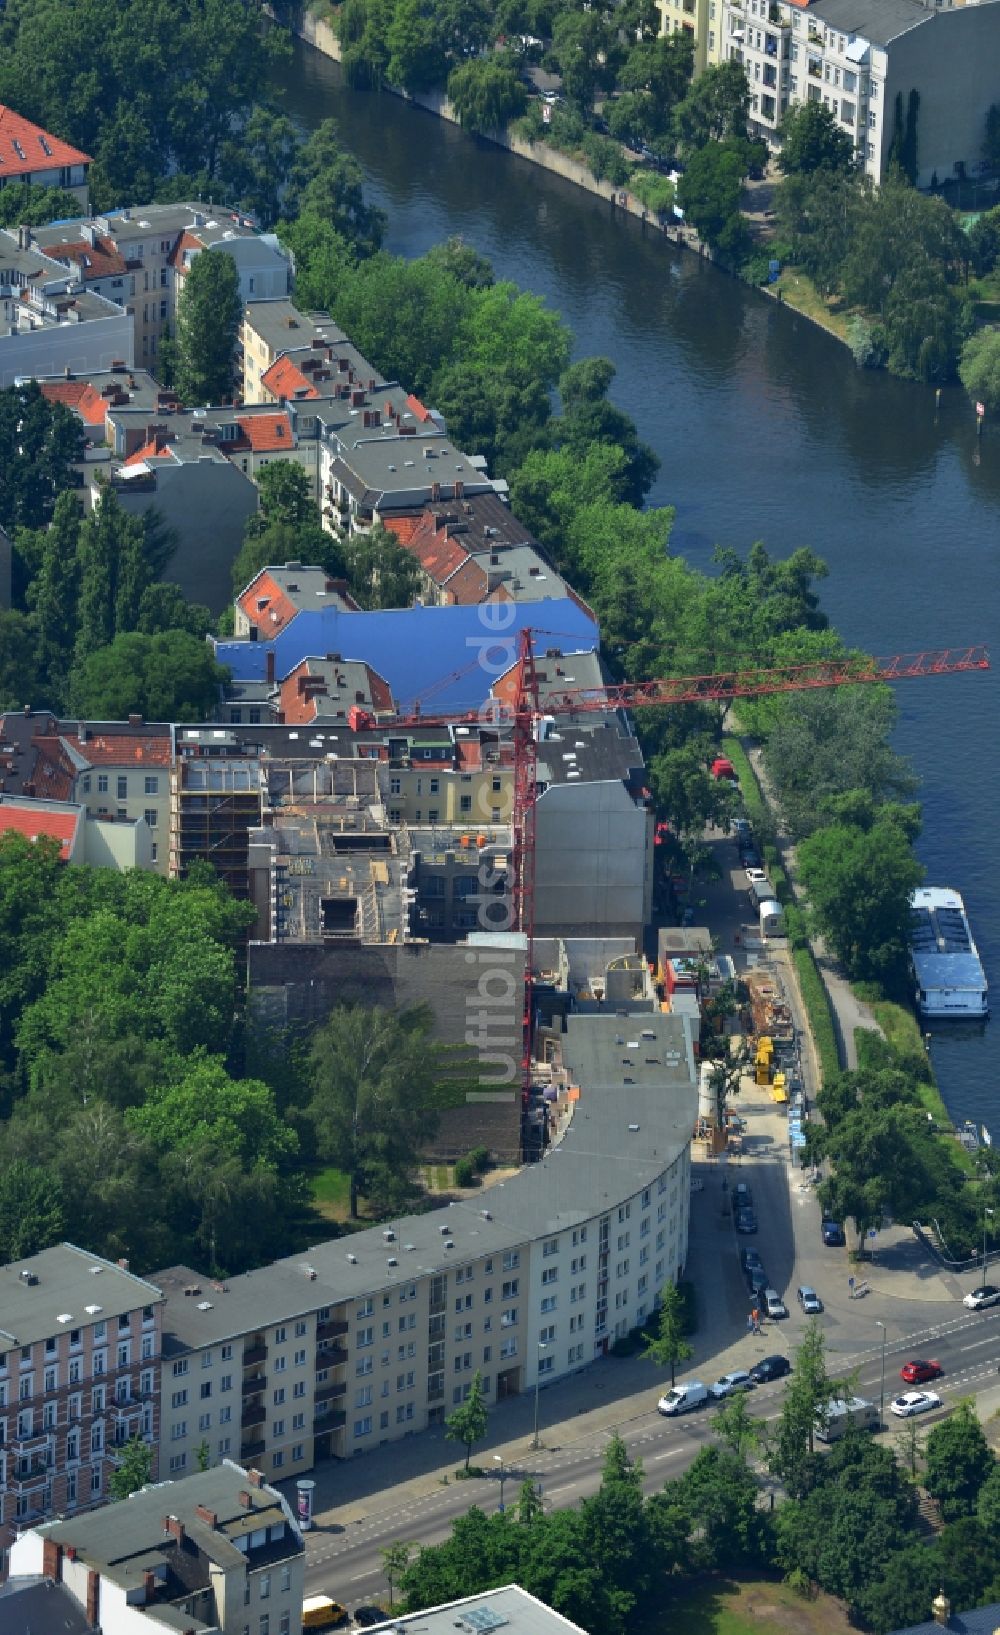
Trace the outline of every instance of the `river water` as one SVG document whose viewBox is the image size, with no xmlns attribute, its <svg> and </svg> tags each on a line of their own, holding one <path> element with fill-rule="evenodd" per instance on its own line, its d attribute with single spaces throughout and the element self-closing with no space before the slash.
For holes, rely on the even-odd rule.
<svg viewBox="0 0 1000 1635">
<path fill-rule="evenodd" d="M 1000 430 L 977 439 L 972 409 L 960 388 L 946 390 L 938 414 L 931 391 L 856 368 L 847 350 L 812 325 L 672 246 L 586 192 L 389 95 L 358 93 L 345 86 L 338 65 L 298 42 L 281 75 L 287 112 L 308 128 L 331 115 L 367 175 L 369 196 L 389 214 L 387 248 L 410 258 L 454 234 L 490 257 L 498 275 L 545 296 L 573 327 L 578 354 L 606 354 L 618 368 L 612 394 L 663 462 L 650 502 L 677 508 L 672 549 L 705 569 L 717 542 L 744 551 L 757 538 L 777 555 L 808 544 L 828 562 L 831 571 L 821 590 L 824 609 L 845 639 L 879 655 L 993 639 L 1000 598 Z M 897 745 L 921 777 L 925 828 L 918 848 L 930 882 L 960 889 L 1000 1006 L 1000 874 L 996 836 L 1000 777 L 995 759 L 1000 669 L 899 685 Z M 999 1125 L 1000 1020 L 982 1032 L 937 1034 L 932 1048 L 935 1066 L 951 1115 Z"/>
</svg>

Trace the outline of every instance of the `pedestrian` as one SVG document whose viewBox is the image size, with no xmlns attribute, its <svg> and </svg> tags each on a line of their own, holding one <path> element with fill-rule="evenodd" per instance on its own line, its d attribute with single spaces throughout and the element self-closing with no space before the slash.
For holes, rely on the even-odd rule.
<svg viewBox="0 0 1000 1635">
<path fill-rule="evenodd" d="M 749 1312 L 747 1320 L 747 1328 L 748 1334 L 753 1334 L 754 1324 L 753 1314 Z"/>
</svg>

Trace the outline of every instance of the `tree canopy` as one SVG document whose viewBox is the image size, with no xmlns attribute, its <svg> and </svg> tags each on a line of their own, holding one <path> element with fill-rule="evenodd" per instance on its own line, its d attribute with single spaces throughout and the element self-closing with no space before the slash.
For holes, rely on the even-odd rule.
<svg viewBox="0 0 1000 1635">
<path fill-rule="evenodd" d="M 204 250 L 195 256 L 185 277 L 178 302 L 177 319 L 177 363 L 176 386 L 181 399 L 189 405 L 221 404 L 230 400 L 233 389 L 233 371 L 237 337 L 242 315 L 238 270 L 234 258 L 221 250 Z"/>
</svg>

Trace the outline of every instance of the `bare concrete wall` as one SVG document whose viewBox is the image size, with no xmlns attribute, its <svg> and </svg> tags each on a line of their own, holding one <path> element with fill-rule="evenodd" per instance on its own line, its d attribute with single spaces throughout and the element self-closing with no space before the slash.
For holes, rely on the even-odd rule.
<svg viewBox="0 0 1000 1635">
<path fill-rule="evenodd" d="M 972 177 L 981 159 L 987 112 L 992 102 L 1000 102 L 1000 5 L 992 3 L 951 8 L 932 12 L 927 21 L 891 42 L 887 54 L 883 137 L 884 159 L 893 140 L 895 95 L 902 94 L 904 122 L 910 90 L 917 89 L 920 99 L 917 120 L 918 186 L 928 187 L 935 171 L 940 182 L 953 175 L 955 162 L 960 160 Z"/>
</svg>

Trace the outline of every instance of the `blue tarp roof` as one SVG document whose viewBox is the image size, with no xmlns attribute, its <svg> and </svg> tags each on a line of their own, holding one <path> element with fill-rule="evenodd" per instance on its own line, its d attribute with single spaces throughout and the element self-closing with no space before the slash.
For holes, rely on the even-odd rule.
<svg viewBox="0 0 1000 1635">
<path fill-rule="evenodd" d="M 516 661 L 518 633 L 526 626 L 536 630 L 535 654 L 554 647 L 562 653 L 599 648 L 597 624 L 569 597 L 525 605 L 495 604 L 473 607 L 421 607 L 380 612 L 344 612 L 334 607 L 300 612 L 273 641 L 219 640 L 214 643 L 218 662 L 230 668 L 235 681 L 265 681 L 267 652 L 275 651 L 275 681 L 281 682 L 304 658 L 331 654 L 366 662 L 387 681 L 401 711 L 432 688 L 431 710 L 477 709 L 489 695 L 490 685 Z M 454 672 L 460 673 L 444 687 L 438 684 Z M 511 623 L 497 628 L 507 616 Z"/>
</svg>

